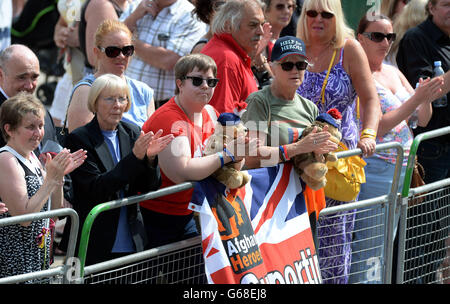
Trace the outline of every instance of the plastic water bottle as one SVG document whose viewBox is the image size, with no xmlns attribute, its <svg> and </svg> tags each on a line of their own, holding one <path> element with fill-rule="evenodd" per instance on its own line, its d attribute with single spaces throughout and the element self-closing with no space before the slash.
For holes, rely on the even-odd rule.
<svg viewBox="0 0 450 304">
<path fill-rule="evenodd" d="M 417 128 L 418 118 L 417 108 L 411 115 L 408 122 L 410 127 L 413 129 L 415 129 Z M 419 86 L 419 82 L 417 82 L 415 88 L 417 89 Z"/>
<path fill-rule="evenodd" d="M 433 107 L 437 107 L 435 108 L 442 107 L 446 107 L 447 105 L 447 97 L 445 94 L 444 96 L 440 98 L 433 101 L 432 103 Z M 443 75 L 444 73 L 444 72 L 441 65 L 441 61 L 436 61 L 434 62 L 434 66 L 433 75 L 434 77 Z"/>
</svg>

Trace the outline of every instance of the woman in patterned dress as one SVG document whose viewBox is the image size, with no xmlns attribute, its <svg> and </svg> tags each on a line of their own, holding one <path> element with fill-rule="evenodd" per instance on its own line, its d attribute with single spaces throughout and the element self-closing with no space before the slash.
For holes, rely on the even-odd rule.
<svg viewBox="0 0 450 304">
<path fill-rule="evenodd" d="M 38 99 L 29 93 L 19 93 L 2 104 L 0 117 L 2 134 L 7 142 L 6 146 L 0 149 L 0 198 L 7 208 L 6 212 L 0 215 L 0 219 L 15 216 L 46 211 L 50 209 L 61 208 L 63 200 L 63 177 L 84 162 L 85 152 L 81 150 L 71 154 L 66 148 L 52 158 L 50 154 L 46 154 L 45 170 L 33 152 L 44 136 L 44 117 L 45 109 Z M 4 277 L 43 270 L 49 268 L 49 252 L 50 240 L 48 219 L 0 227 L 0 277 Z"/>
<path fill-rule="evenodd" d="M 364 155 L 372 155 L 375 150 L 375 140 L 373 133 L 377 131 L 380 115 L 380 107 L 375 87 L 371 75 L 367 58 L 360 44 L 355 40 L 353 31 L 346 25 L 340 0 L 305 0 L 297 27 L 297 36 L 306 43 L 306 54 L 311 64 L 310 68 L 306 71 L 304 81 L 297 91 L 300 95 L 314 102 L 318 107 L 321 114 L 332 108 L 337 108 L 342 114 L 342 141 L 349 149 L 360 148 Z M 347 283 L 350 267 L 351 251 L 350 244 L 355 216 L 353 211 L 341 212 L 338 217 L 323 217 L 319 219 L 318 231 L 320 248 L 319 252 L 321 273 L 325 283 Z M 368 135 L 359 138 L 358 131 L 354 118 L 354 104 L 358 94 L 361 111 L 361 124 Z M 346 203 L 327 198 L 327 206 L 336 206 Z M 327 81 L 324 85 L 328 70 L 330 72 Z"/>
<path fill-rule="evenodd" d="M 405 76 L 394 66 L 383 63 L 396 37 L 391 20 L 387 16 L 381 15 L 372 21 L 365 16 L 361 19 L 357 31 L 358 39 L 367 55 L 373 77 L 380 100 L 382 115 L 377 134 L 376 143 L 383 143 L 396 141 L 402 144 L 404 151 L 399 187 L 399 192 L 402 187 L 411 144 L 413 140 L 413 135 L 407 123 L 414 129 L 414 125 L 426 126 L 431 118 L 432 112 L 431 102 L 442 92 L 441 87 L 443 83 L 442 77 L 437 77 L 421 81 L 416 91 L 412 88 Z M 373 230 L 364 229 L 364 227 L 383 227 L 382 209 L 373 207 L 356 215 L 355 229 L 352 246 L 352 262 L 350 283 L 382 283 L 381 275 L 373 275 L 373 268 L 377 265 L 382 265 L 384 240 L 382 233 L 377 233 Z M 386 194 L 387 189 L 391 189 L 396 163 L 397 154 L 395 148 L 375 153 L 372 157 L 366 159 L 367 165 L 365 169 L 366 183 L 362 185 L 359 196 L 360 200 L 368 199 Z M 370 250 L 367 250 L 367 242 L 370 238 Z M 376 263 L 366 263 L 370 257 Z M 396 223 L 400 214 L 396 214 Z"/>
</svg>

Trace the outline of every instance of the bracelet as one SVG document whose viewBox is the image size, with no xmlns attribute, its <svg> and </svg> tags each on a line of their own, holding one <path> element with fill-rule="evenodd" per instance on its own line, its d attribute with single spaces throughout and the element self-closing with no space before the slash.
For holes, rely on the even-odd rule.
<svg viewBox="0 0 450 304">
<path fill-rule="evenodd" d="M 224 164 L 224 160 L 223 155 L 221 152 L 217 152 L 217 154 L 219 157 L 221 163 L 221 167 L 219 168 L 223 168 Z"/>
<path fill-rule="evenodd" d="M 226 154 L 227 155 L 231 158 L 231 159 L 234 164 L 235 160 L 234 155 L 226 148 L 223 149 L 223 150 Z"/>
<path fill-rule="evenodd" d="M 287 153 L 287 149 L 286 145 L 281 146 L 283 147 L 285 159 L 288 161 L 290 160 L 290 159 Z"/>
<path fill-rule="evenodd" d="M 267 62 L 267 58 L 265 56 L 261 56 L 263 57 L 263 61 L 261 65 L 256 65 L 255 63 L 255 67 L 258 71 L 259 70 L 263 69 L 265 65 Z"/>
<path fill-rule="evenodd" d="M 287 154 L 287 150 L 286 145 L 280 145 L 279 148 L 280 154 L 279 152 L 280 156 L 280 159 L 284 162 L 289 161 L 290 159 Z"/>
<path fill-rule="evenodd" d="M 375 130 L 371 129 L 367 129 L 369 128 L 365 129 L 361 132 L 361 134 L 360 138 L 366 138 L 364 137 L 374 138 L 375 140 L 377 133 Z"/>
</svg>

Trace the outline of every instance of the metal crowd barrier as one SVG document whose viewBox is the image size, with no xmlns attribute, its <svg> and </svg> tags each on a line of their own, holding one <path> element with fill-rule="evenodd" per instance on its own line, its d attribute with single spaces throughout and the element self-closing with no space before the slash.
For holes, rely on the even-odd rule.
<svg viewBox="0 0 450 304">
<path fill-rule="evenodd" d="M 71 268 L 70 264 L 73 260 L 79 224 L 79 218 L 77 212 L 70 208 L 62 208 L 44 212 L 40 212 L 17 216 L 6 218 L 0 220 L 0 227 L 18 224 L 22 222 L 26 222 L 63 216 L 70 216 L 71 220 L 71 224 L 68 247 L 66 256 L 68 262 L 63 265 L 36 272 L 22 274 L 1 278 L 0 279 L 0 284 L 5 284 L 20 283 L 29 281 L 33 281 L 33 283 L 51 283 L 55 284 L 62 283 L 68 283 L 69 279 L 68 275 Z"/>
<path fill-rule="evenodd" d="M 200 238 L 194 238 L 129 255 L 116 259 L 85 267 L 90 232 L 95 219 L 100 213 L 124 206 L 190 189 L 194 186 L 194 182 L 187 182 L 173 186 L 161 189 L 141 195 L 137 195 L 127 198 L 100 204 L 93 208 L 86 219 L 82 228 L 82 233 L 80 238 L 79 255 L 79 278 L 72 281 L 75 283 L 125 283 L 129 284 L 140 283 L 206 283 L 206 278 L 204 274 L 204 268 L 201 244 Z"/>
<path fill-rule="evenodd" d="M 445 135 L 450 134 L 450 127 L 443 128 L 420 134 L 415 138 L 411 147 L 404 184 L 402 192 L 400 226 L 399 230 L 398 257 L 396 279 L 397 283 L 419 284 L 438 283 L 450 283 L 450 237 L 449 233 L 450 221 L 450 178 L 438 181 L 419 187 L 411 189 L 410 184 L 412 177 L 416 154 L 419 146 L 422 141 Z"/>
<path fill-rule="evenodd" d="M 396 203 L 404 153 L 402 145 L 397 142 L 376 145 L 376 152 L 389 149 L 396 149 L 397 156 L 395 169 L 391 188 L 385 190 L 387 194 L 369 199 L 325 208 L 320 212 L 318 228 L 330 232 L 337 227 L 346 227 L 335 235 L 318 236 L 319 245 L 324 238 L 331 245 L 318 247 L 319 262 L 324 283 L 335 284 L 360 283 L 372 283 L 376 282 L 389 284 L 391 280 L 393 243 L 395 224 Z M 361 148 L 337 153 L 338 158 L 342 158 L 362 154 Z M 357 213 L 360 221 L 369 220 L 371 225 L 362 227 L 356 231 L 354 229 Z M 354 231 L 365 235 L 355 242 L 353 238 Z M 358 241 L 360 250 L 352 252 L 351 246 Z M 359 261 L 351 261 L 352 256 L 356 254 L 360 256 Z M 327 252 L 327 256 L 321 255 L 322 250 Z"/>
</svg>

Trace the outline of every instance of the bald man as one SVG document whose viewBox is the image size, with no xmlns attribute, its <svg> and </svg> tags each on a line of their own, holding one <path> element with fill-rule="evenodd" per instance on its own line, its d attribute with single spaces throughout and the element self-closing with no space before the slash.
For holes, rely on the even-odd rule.
<svg viewBox="0 0 450 304">
<path fill-rule="evenodd" d="M 17 44 L 13 44 L 3 50 L 0 54 L 0 107 L 7 98 L 14 96 L 21 91 L 25 91 L 31 93 L 35 92 L 40 72 L 40 67 L 38 58 L 31 49 L 24 45 Z M 58 142 L 56 135 L 56 131 L 50 114 L 46 111 L 44 130 L 45 130 L 45 134 L 40 146 L 34 151 L 38 157 L 40 153 L 40 148 L 44 145 L 47 140 L 52 140 Z M 2 147 L 6 144 L 2 136 L 0 136 L 0 147 Z"/>
</svg>

